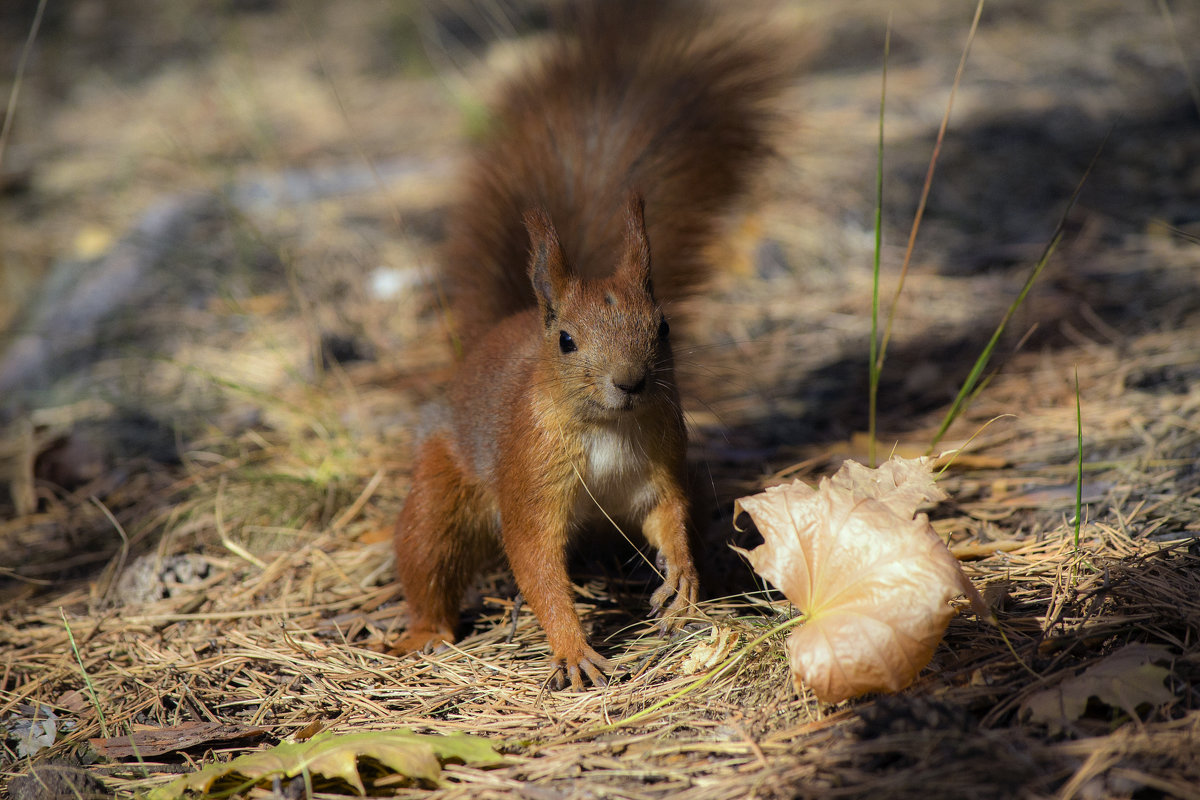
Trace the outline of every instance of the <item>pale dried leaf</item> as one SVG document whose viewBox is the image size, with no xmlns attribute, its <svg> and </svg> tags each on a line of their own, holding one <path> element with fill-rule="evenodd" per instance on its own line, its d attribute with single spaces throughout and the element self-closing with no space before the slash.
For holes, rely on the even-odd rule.
<svg viewBox="0 0 1200 800">
<path fill-rule="evenodd" d="M 931 528 L 925 515 L 913 516 L 917 505 L 944 496 L 933 484 L 928 461 L 894 459 L 878 472 L 857 465 L 844 467 L 832 480 L 823 480 L 816 491 L 797 481 L 738 501 L 737 507 L 751 514 L 765 542 L 747 555 L 757 572 L 778 587 L 808 618 L 788 641 L 794 680 L 810 687 L 823 702 L 836 702 L 873 691 L 897 691 L 910 684 L 929 661 L 954 612 L 948 601 L 961 594 L 976 594 L 957 562 Z"/>
<path fill-rule="evenodd" d="M 846 489 L 858 496 L 872 498 L 886 505 L 902 518 L 911 518 L 921 504 L 940 502 L 947 498 L 946 493 L 936 485 L 932 472 L 933 459 L 926 457 L 908 459 L 895 456 L 874 469 L 848 459 L 829 481 L 835 486 Z"/>
<path fill-rule="evenodd" d="M 679 669 L 684 674 L 693 674 L 710 669 L 715 666 L 732 652 L 740 638 L 737 632 L 731 629 L 714 626 L 708 638 L 695 645 Z"/>
</svg>

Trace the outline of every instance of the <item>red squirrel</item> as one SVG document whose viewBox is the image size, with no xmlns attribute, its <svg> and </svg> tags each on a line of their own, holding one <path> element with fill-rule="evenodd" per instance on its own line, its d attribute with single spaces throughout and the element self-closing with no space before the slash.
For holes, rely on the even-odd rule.
<svg viewBox="0 0 1200 800">
<path fill-rule="evenodd" d="M 467 165 L 461 199 L 450 212 L 441 276 L 464 357 L 418 446 L 412 486 L 395 529 L 396 563 L 410 618 L 392 652 L 410 652 L 454 641 L 461 597 L 486 558 L 501 549 L 522 594 L 547 634 L 557 683 L 604 685 L 613 665 L 590 646 L 576 613 L 565 561 L 570 537 L 607 518 L 640 532 L 657 551 L 664 582 L 650 598 L 666 629 L 678 625 L 698 598 L 699 584 L 689 544 L 685 482 L 686 431 L 675 381 L 666 308 L 699 287 L 710 269 L 702 255 L 726 206 L 741 195 L 770 150 L 771 104 L 784 76 L 767 47 L 700 14 L 696 3 L 597 0 L 574 7 L 569 32 L 561 32 L 542 61 L 510 81 L 493 110 L 494 127 Z"/>
</svg>

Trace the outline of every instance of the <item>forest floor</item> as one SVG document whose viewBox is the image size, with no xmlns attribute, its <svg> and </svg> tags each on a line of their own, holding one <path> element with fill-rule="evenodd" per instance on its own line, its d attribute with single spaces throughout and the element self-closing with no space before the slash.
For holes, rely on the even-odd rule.
<svg viewBox="0 0 1200 800">
<path fill-rule="evenodd" d="M 378 650 L 404 623 L 404 603 L 393 583 L 389 534 L 408 487 L 414 421 L 448 376 L 453 361 L 429 279 L 459 156 L 485 123 L 488 90 L 522 55 L 542 23 L 531 2 L 341 2 L 79 0 L 48 5 L 25 71 L 0 171 L 0 520 L 0 779 L 12 798 L 95 796 L 136 796 L 194 769 L 326 729 L 341 733 L 396 729 L 484 736 L 505 756 L 496 766 L 447 764 L 439 782 L 407 785 L 377 768 L 370 792 L 411 797 L 857 797 L 1200 798 L 1200 91 L 1200 6 L 1127 0 L 1062 3 L 1004 0 L 986 6 L 962 76 L 897 315 L 880 391 L 879 439 L 884 453 L 924 454 L 964 378 L 1054 233 L 1078 182 L 1088 176 L 1051 259 L 1001 339 L 985 386 L 936 447 L 967 449 L 938 482 L 951 496 L 929 515 L 996 617 L 994 626 L 962 608 L 920 679 L 906 691 L 827 705 L 792 684 L 780 634 L 749 648 L 752 639 L 795 612 L 726 544 L 753 545 L 755 533 L 734 528 L 733 500 L 785 479 L 815 480 L 866 454 L 874 193 L 884 36 L 892 4 L 882 1 L 779 3 L 772 24 L 792 27 L 805 64 L 786 93 L 778 159 L 714 256 L 727 266 L 679 331 L 707 619 L 680 636 L 662 639 L 645 616 L 654 576 L 629 545 L 605 541 L 575 554 L 578 609 L 599 650 L 628 668 L 608 689 L 551 691 L 545 637 L 528 609 L 514 617 L 512 578 L 496 568 L 468 598 L 462 639 L 450 652 L 397 659 Z M 913 0 L 892 16 L 884 153 L 883 298 L 890 299 L 974 9 L 971 3 Z M 38 3 L 27 0 L 0 9 L 1 90 L 8 96 Z M 1082 694 L 1082 705 L 1044 714 L 1045 691 Z M 1082 518 L 1076 538 L 1077 398 L 1082 428 Z M 299 796 L 304 785 L 248 790 L 254 796 Z M 351 791 L 338 782 L 307 787 L 323 797 Z"/>
</svg>

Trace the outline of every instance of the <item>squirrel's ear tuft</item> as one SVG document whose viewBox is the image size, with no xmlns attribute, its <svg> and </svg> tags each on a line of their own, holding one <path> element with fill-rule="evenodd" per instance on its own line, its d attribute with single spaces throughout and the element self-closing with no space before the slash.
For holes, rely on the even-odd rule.
<svg viewBox="0 0 1200 800">
<path fill-rule="evenodd" d="M 632 279 L 644 285 L 647 291 L 651 291 L 651 256 L 644 216 L 644 201 L 640 192 L 634 191 L 630 195 L 625 208 L 625 224 L 626 228 L 624 250 L 620 270 Z"/>
<path fill-rule="evenodd" d="M 556 309 L 567 287 L 568 275 L 562 248 L 555 228 L 544 208 L 534 208 L 524 214 L 524 222 L 530 238 L 530 256 L 529 275 L 540 309 L 547 324 L 556 317 Z"/>
</svg>

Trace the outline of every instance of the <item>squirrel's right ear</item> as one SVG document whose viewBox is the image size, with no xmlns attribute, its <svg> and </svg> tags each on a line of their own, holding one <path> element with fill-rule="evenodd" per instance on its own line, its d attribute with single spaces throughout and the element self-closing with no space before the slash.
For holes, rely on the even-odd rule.
<svg viewBox="0 0 1200 800">
<path fill-rule="evenodd" d="M 531 250 L 529 271 L 530 279 L 546 324 L 555 318 L 558 304 L 567 287 L 568 275 L 561 244 L 553 224 L 544 209 L 536 208 L 524 214 L 524 222 L 530 237 Z"/>
</svg>

